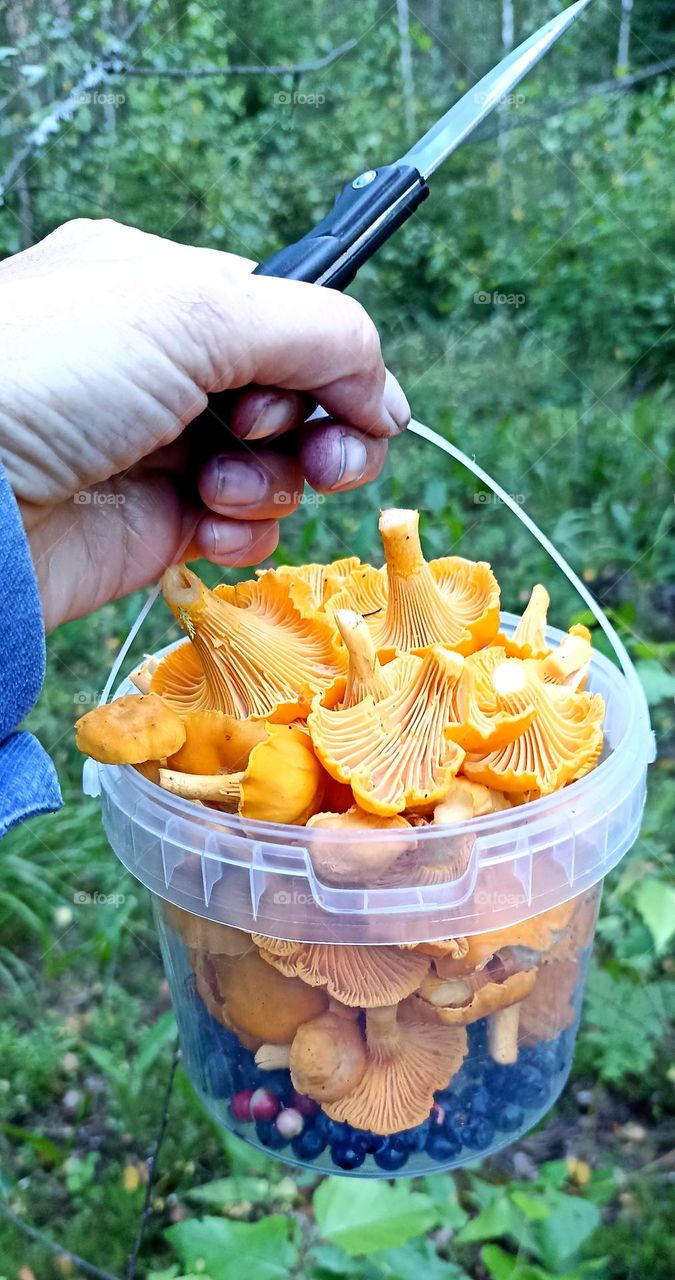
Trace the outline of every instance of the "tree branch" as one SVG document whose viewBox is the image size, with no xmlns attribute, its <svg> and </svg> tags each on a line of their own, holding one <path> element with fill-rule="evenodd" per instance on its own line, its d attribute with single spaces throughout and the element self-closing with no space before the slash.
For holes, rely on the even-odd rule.
<svg viewBox="0 0 675 1280">
<path fill-rule="evenodd" d="M 224 66 L 208 66 L 192 68 L 161 68 L 121 64 L 109 74 L 136 77 L 155 77 L 181 79 L 197 79 L 235 74 L 268 75 L 279 76 L 285 74 L 297 75 L 322 69 L 356 46 L 357 40 L 352 38 L 332 49 L 321 58 L 301 63 L 271 66 L 263 63 L 255 65 L 235 64 Z"/>
</svg>

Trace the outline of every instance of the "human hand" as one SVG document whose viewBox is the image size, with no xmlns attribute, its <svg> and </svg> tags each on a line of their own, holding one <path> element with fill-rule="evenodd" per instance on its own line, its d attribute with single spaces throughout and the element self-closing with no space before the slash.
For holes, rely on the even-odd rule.
<svg viewBox="0 0 675 1280">
<path fill-rule="evenodd" d="M 26 527 L 48 629 L 149 582 L 180 555 L 193 530 L 190 552 L 224 565 L 253 565 L 272 553 L 278 538 L 278 517 L 296 509 L 305 479 L 321 492 L 352 488 L 375 477 L 384 462 L 388 438 L 406 427 L 410 411 L 400 387 L 384 369 L 376 329 L 353 299 L 303 283 L 251 275 L 252 262 L 219 251 L 178 245 L 110 221 L 78 220 L 64 225 L 40 244 L 0 264 L 0 451 Z M 315 400 L 330 414 L 329 422 L 303 423 Z"/>
</svg>

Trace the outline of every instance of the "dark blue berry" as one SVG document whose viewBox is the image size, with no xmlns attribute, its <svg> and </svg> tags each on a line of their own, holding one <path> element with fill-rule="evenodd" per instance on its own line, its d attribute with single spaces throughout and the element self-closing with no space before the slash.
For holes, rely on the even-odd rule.
<svg viewBox="0 0 675 1280">
<path fill-rule="evenodd" d="M 427 1139 L 426 1151 L 430 1158 L 441 1163 L 446 1163 L 456 1158 L 461 1150 L 461 1140 L 453 1133 L 449 1133 L 440 1129 L 435 1129 L 430 1132 Z"/>
<path fill-rule="evenodd" d="M 468 1026 L 469 1058 L 484 1058 L 488 1055 L 487 1038 L 487 1019 L 481 1019 L 473 1023 Z"/>
<path fill-rule="evenodd" d="M 493 1107 L 493 1097 L 487 1088 L 483 1086 L 478 1086 L 477 1088 L 464 1090 L 461 1094 L 459 1100 L 462 1108 L 466 1110 L 471 1116 L 487 1115 Z"/>
<path fill-rule="evenodd" d="M 373 1155 L 383 1147 L 387 1142 L 387 1138 L 367 1130 L 355 1129 L 352 1132 L 352 1140 L 354 1144 L 362 1148 L 367 1155 Z"/>
<path fill-rule="evenodd" d="M 331 1153 L 334 1164 L 344 1170 L 352 1170 L 359 1167 L 364 1161 L 366 1152 L 361 1145 L 355 1143 L 337 1141 L 331 1147 Z"/>
<path fill-rule="evenodd" d="M 382 1169 L 389 1172 L 395 1172 L 404 1166 L 408 1159 L 408 1152 L 404 1147 L 395 1145 L 392 1141 L 388 1141 L 374 1156 L 375 1163 Z"/>
<path fill-rule="evenodd" d="M 255 1126 L 258 1139 L 263 1145 L 268 1147 L 273 1150 L 279 1150 L 286 1146 L 289 1140 L 282 1135 L 277 1128 L 274 1121 L 258 1121 Z"/>
<path fill-rule="evenodd" d="M 514 1133 L 524 1124 L 525 1118 L 523 1108 L 516 1103 L 506 1102 L 497 1113 L 498 1126 L 503 1132 L 510 1133 Z"/>
<path fill-rule="evenodd" d="M 494 1139 L 494 1127 L 490 1120 L 485 1117 L 478 1117 L 470 1121 L 462 1131 L 462 1139 L 465 1146 L 473 1150 L 483 1151 L 490 1146 Z"/>
<path fill-rule="evenodd" d="M 262 1086 L 274 1093 L 281 1102 L 287 1105 L 290 1103 L 290 1096 L 293 1091 L 293 1087 L 288 1070 L 278 1069 L 280 1070 L 266 1071 L 260 1073 Z"/>
<path fill-rule="evenodd" d="M 401 1132 L 395 1136 L 397 1146 L 402 1146 L 410 1152 L 417 1152 L 424 1149 L 431 1126 L 430 1121 L 426 1120 L 419 1125 Z"/>
<path fill-rule="evenodd" d="M 292 1149 L 297 1158 L 305 1160 L 311 1160 L 319 1156 L 324 1150 L 327 1144 L 325 1135 L 318 1128 L 304 1129 L 301 1134 L 292 1140 Z"/>
<path fill-rule="evenodd" d="M 550 1090 L 548 1081 L 545 1075 L 536 1065 L 529 1063 L 522 1063 L 517 1070 L 512 1100 L 518 1099 L 524 1106 L 532 1108 L 542 1105 L 548 1098 Z"/>
</svg>

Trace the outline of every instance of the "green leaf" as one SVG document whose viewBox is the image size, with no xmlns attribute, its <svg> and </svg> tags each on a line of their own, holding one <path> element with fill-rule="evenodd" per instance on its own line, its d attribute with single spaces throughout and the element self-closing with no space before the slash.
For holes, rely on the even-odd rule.
<svg viewBox="0 0 675 1280">
<path fill-rule="evenodd" d="M 427 1239 L 419 1239 L 398 1248 L 385 1250 L 375 1254 L 372 1260 L 380 1275 L 388 1280 L 418 1280 L 422 1277 L 426 1280 L 470 1280 L 463 1268 L 440 1257 L 432 1242 Z"/>
<path fill-rule="evenodd" d="M 542 1196 L 535 1195 L 518 1187 L 513 1187 L 510 1192 L 510 1197 L 514 1205 L 531 1221 L 542 1221 L 550 1215 L 550 1207 Z"/>
<path fill-rule="evenodd" d="M 423 1234 L 438 1222 L 439 1216 L 437 1207 L 428 1196 L 411 1190 L 407 1185 L 399 1184 L 391 1185 L 383 1181 L 376 1180 L 365 1182 L 358 1187 L 358 1193 L 348 1179 L 329 1177 L 318 1187 L 313 1200 L 315 1218 L 322 1236 L 327 1240 L 339 1244 L 350 1254 L 355 1256 L 372 1254 L 382 1249 L 400 1246 L 416 1236 Z"/>
<path fill-rule="evenodd" d="M 527 1223 L 505 1189 L 500 1189 L 501 1193 L 485 1208 L 459 1231 L 456 1237 L 458 1243 L 475 1243 L 499 1238 L 503 1236 L 511 1236 L 520 1247 L 534 1249 L 534 1242 Z"/>
<path fill-rule="evenodd" d="M 653 877 L 641 881 L 634 891 L 633 898 L 637 910 L 652 936 L 657 955 L 662 955 L 675 931 L 675 888 L 667 882 Z"/>
<path fill-rule="evenodd" d="M 671 673 L 658 661 L 653 658 L 636 662 L 636 670 L 642 684 L 648 703 L 653 707 L 664 699 L 675 697 L 675 675 Z"/>
<path fill-rule="evenodd" d="M 291 1201 L 297 1198 L 297 1186 L 289 1177 L 273 1186 L 268 1179 L 248 1176 L 235 1176 L 215 1180 L 184 1192 L 186 1200 L 214 1208 L 223 1208 L 228 1205 L 248 1202 L 253 1204 L 269 1202 L 273 1199 Z"/>
<path fill-rule="evenodd" d="M 272 1215 L 253 1223 L 243 1223 L 215 1217 L 206 1217 L 200 1220 L 192 1219 L 173 1225 L 166 1230 L 165 1235 L 185 1268 L 207 1276 L 209 1280 L 240 1280 L 244 1271 L 258 1280 L 284 1280 L 289 1270 L 297 1263 L 298 1247 L 289 1235 L 291 1223 L 281 1215 Z"/>
<path fill-rule="evenodd" d="M 52 1165 L 60 1165 L 66 1157 L 66 1150 L 47 1138 L 26 1128 L 7 1122 L 0 1122 L 0 1133 L 17 1142 L 26 1144 L 32 1147 L 44 1161 Z"/>
<path fill-rule="evenodd" d="M 584 1242 L 600 1224 L 601 1216 L 598 1206 L 580 1197 L 557 1192 L 550 1192 L 550 1212 L 546 1220 L 533 1224 L 533 1231 L 539 1247 L 538 1251 L 541 1259 L 550 1270 L 559 1271 L 575 1258 Z"/>
<path fill-rule="evenodd" d="M 456 1183 L 450 1174 L 438 1174 L 428 1176 L 422 1179 L 422 1189 L 432 1199 L 438 1210 L 440 1225 L 450 1227 L 455 1232 L 468 1221 L 469 1215 L 459 1202 Z"/>
<path fill-rule="evenodd" d="M 176 1021 L 172 1010 L 168 1010 L 158 1018 L 156 1022 L 143 1033 L 140 1040 L 139 1050 L 133 1063 L 133 1077 L 139 1084 L 150 1068 L 168 1044 L 172 1044 L 176 1036 Z"/>
</svg>

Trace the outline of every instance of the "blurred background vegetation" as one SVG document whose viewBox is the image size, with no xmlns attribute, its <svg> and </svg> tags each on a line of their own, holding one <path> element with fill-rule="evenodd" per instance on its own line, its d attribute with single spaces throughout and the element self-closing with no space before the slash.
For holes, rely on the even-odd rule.
<svg viewBox="0 0 675 1280">
<path fill-rule="evenodd" d="M 432 196 L 353 286 L 380 326 L 386 358 L 407 389 L 415 414 L 475 456 L 534 517 L 590 585 L 630 645 L 648 694 L 659 743 L 642 837 L 607 883 L 573 1080 L 541 1128 L 501 1156 L 457 1174 L 393 1186 L 317 1179 L 247 1153 L 213 1130 L 179 1068 L 139 1256 L 127 1274 L 228 1280 L 248 1264 L 258 1277 L 339 1277 L 525 1280 L 642 1277 L 670 1280 L 675 1270 L 673 1055 L 675 889 L 673 885 L 673 562 L 675 207 L 675 13 L 669 0 L 599 0 L 492 120 L 433 179 Z M 73 216 L 114 217 L 157 234 L 258 258 L 303 233 L 356 171 L 391 159 L 509 48 L 556 11 L 555 0 L 399 0 L 203 3 L 198 0 L 14 0 L 0 8 L 0 254 L 15 253 Z M 31 822 L 5 840 L 0 858 L 0 1274 L 10 1280 L 51 1280 L 89 1275 L 84 1261 L 121 1278 L 134 1246 L 170 1063 L 173 1027 L 146 896 L 107 853 L 95 804 L 82 799 L 71 730 L 74 715 L 97 699 L 111 662 L 142 600 L 137 595 L 49 636 L 49 676 L 32 722 L 62 773 L 66 805 L 57 816 Z M 527 536 L 472 477 L 412 438 L 394 447 L 386 476 L 366 494 L 304 506 L 285 531 L 281 556 L 329 558 L 346 545 L 368 555 L 377 504 L 392 499 L 423 507 L 427 548 L 492 558 L 513 609 L 538 577 L 550 586 L 558 625 L 585 616 Z M 159 605 L 142 636 L 146 648 L 170 637 Z M 123 894 L 122 905 L 80 906 L 74 895 Z M 27 1236 L 21 1226 L 45 1233 L 58 1247 Z M 106 300 L 91 293 L 92 324 Z M 313 70 L 273 70 L 323 62 Z"/>
</svg>

